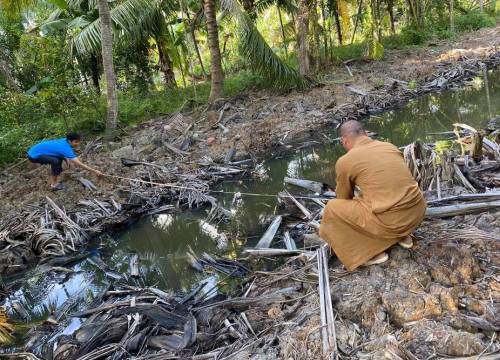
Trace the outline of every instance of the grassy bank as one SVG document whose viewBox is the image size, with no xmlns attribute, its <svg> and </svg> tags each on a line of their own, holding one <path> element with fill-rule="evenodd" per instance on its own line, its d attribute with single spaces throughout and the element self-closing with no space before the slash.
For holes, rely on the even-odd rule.
<svg viewBox="0 0 500 360">
<path fill-rule="evenodd" d="M 77 130 L 86 135 L 95 135 L 100 133 L 104 130 L 106 113 L 106 100 L 104 96 L 98 97 L 94 94 L 90 94 L 82 92 L 66 94 L 62 96 L 51 88 L 40 91 L 36 96 L 24 94 L 0 93 L 0 120 L 0 164 L 11 162 L 23 157 L 26 151 L 33 143 L 42 139 L 63 136 L 69 131 Z M 119 102 L 119 123 L 121 128 L 136 124 L 163 114 L 169 114 L 182 109 L 189 109 L 206 104 L 210 90 L 210 83 L 201 83 L 193 87 L 171 89 L 141 93 L 133 91 L 122 91 L 118 92 Z M 229 77 L 225 81 L 225 95 L 230 97 L 249 89 L 259 86 L 260 78 L 246 73 Z"/>
</svg>

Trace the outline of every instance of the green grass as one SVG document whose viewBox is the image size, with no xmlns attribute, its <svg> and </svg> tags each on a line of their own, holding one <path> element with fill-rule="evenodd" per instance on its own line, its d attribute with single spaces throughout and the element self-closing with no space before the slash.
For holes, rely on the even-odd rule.
<svg viewBox="0 0 500 360">
<path fill-rule="evenodd" d="M 48 138 L 63 136 L 69 131 L 80 131 L 86 136 L 94 136 L 103 132 L 105 127 L 106 107 L 106 100 L 104 95 L 97 99 L 91 96 L 79 96 L 72 99 L 72 103 L 56 107 L 48 105 L 47 97 L 42 94 L 35 96 L 23 94 L 14 94 L 7 98 L 2 98 L 0 93 L 0 100 L 7 105 L 0 108 L 0 165 L 11 162 L 23 157 L 27 149 L 36 142 Z M 198 84 L 195 88 L 191 87 L 171 89 L 146 93 L 141 93 L 130 91 L 118 93 L 119 113 L 119 122 L 120 128 L 125 128 L 164 114 L 170 114 L 180 110 L 192 109 L 206 104 L 210 90 L 210 82 Z M 262 79 L 247 72 L 243 72 L 237 75 L 226 77 L 224 85 L 225 98 L 229 98 L 246 90 L 263 86 Z M 57 101 L 60 95 L 55 93 L 51 95 Z"/>
</svg>

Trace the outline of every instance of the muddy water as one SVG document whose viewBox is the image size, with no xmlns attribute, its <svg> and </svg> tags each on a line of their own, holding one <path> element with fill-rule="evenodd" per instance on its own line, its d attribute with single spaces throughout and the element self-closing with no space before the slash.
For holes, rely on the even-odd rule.
<svg viewBox="0 0 500 360">
<path fill-rule="evenodd" d="M 287 157 L 270 159 L 258 166 L 254 180 L 224 182 L 219 190 L 259 194 L 264 196 L 245 196 L 239 201 L 233 201 L 233 194 L 217 195 L 219 204 L 235 213 L 233 219 L 227 223 L 207 222 L 208 209 L 172 214 L 161 214 L 143 219 L 119 235 L 95 245 L 91 250 L 91 257 L 74 265 L 71 273 L 55 272 L 40 274 L 33 272 L 18 279 L 11 279 L 6 282 L 11 291 L 5 305 L 13 318 L 32 324 L 45 320 L 50 316 L 55 317 L 65 309 L 77 310 L 78 304 L 93 298 L 108 287 L 111 282 L 123 279 L 138 286 L 155 286 L 168 291 L 188 291 L 203 279 L 216 280 L 217 275 L 200 274 L 191 268 L 187 260 L 186 252 L 191 247 L 198 256 L 204 252 L 232 257 L 236 257 L 243 247 L 255 245 L 276 209 L 276 194 L 283 189 L 284 176 L 303 178 L 334 184 L 333 164 L 344 152 L 339 145 L 318 145 L 296 150 Z M 485 126 L 488 119 L 500 115 L 500 72 L 489 74 L 476 78 L 470 86 L 458 91 L 448 91 L 419 98 L 400 109 L 370 116 L 366 128 L 378 134 L 379 139 L 390 141 L 399 146 L 407 144 L 417 139 L 428 141 L 445 138 L 450 135 L 436 133 L 451 131 L 453 123 L 459 122 L 478 127 Z M 128 278 L 130 258 L 136 254 L 139 256 L 140 274 L 138 278 Z M 77 319 L 64 332 L 70 334 L 78 325 Z M 24 342 L 21 334 L 17 339 L 18 343 Z"/>
</svg>

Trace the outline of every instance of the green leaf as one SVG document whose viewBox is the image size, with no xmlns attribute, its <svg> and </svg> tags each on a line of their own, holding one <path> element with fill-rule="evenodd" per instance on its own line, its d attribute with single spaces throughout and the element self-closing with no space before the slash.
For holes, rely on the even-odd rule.
<svg viewBox="0 0 500 360">
<path fill-rule="evenodd" d="M 169 1 L 155 0 L 127 0 L 120 3 L 110 10 L 111 18 L 114 26 L 115 36 L 134 38 L 138 37 L 146 32 L 151 32 L 157 25 L 160 12 L 173 11 L 173 3 Z M 100 18 L 88 24 L 88 25 L 72 39 L 72 46 L 80 54 L 82 54 L 99 51 L 101 38 L 100 33 Z"/>
<path fill-rule="evenodd" d="M 367 52 L 367 56 L 368 58 L 373 60 L 377 60 L 377 61 L 382 59 L 384 55 L 384 48 L 382 44 L 377 40 L 373 38 L 368 41 L 367 46 L 368 44 Z"/>
<path fill-rule="evenodd" d="M 240 4 L 235 0 L 222 0 L 222 8 L 232 15 L 235 19 L 238 25 L 240 40 L 240 50 L 243 57 L 249 59 L 253 69 L 262 75 L 273 87 L 285 89 L 293 87 L 304 88 L 310 86 L 312 82 L 308 79 L 300 75 L 297 70 L 285 63 L 274 53 L 255 26 L 249 15 L 242 9 Z"/>
<path fill-rule="evenodd" d="M 68 3 L 64 0 L 46 0 L 47 2 L 56 6 L 61 9 L 66 10 L 70 9 Z"/>
<path fill-rule="evenodd" d="M 67 28 L 69 20 L 65 19 L 56 19 L 58 20 L 48 21 L 44 23 L 40 26 L 41 31 L 46 34 L 52 34 L 62 30 L 68 29 Z"/>
<path fill-rule="evenodd" d="M 89 21 L 84 18 L 84 16 L 79 16 L 71 21 L 70 23 L 69 21 L 68 28 L 71 29 L 80 29 L 85 27 L 89 25 L 90 23 Z"/>
</svg>

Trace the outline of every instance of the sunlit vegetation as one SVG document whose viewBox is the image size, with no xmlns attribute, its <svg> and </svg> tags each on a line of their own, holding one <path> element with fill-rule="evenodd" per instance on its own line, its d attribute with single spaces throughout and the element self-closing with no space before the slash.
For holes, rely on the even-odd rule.
<svg viewBox="0 0 500 360">
<path fill-rule="evenodd" d="M 495 25 L 500 1 L 446 0 L 224 0 L 182 1 L 168 0 L 0 0 L 0 163 L 15 160 L 34 140 L 62 134 L 71 129 L 100 132 L 110 128 L 119 130 L 157 115 L 195 107 L 256 88 L 272 88 L 281 91 L 307 88 L 333 66 L 351 59 L 383 60 L 385 50 L 421 46 L 439 39 L 453 38 L 457 33 Z"/>
</svg>

